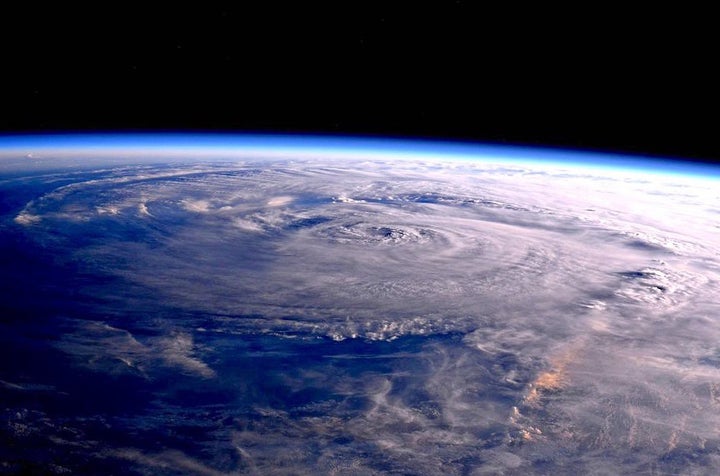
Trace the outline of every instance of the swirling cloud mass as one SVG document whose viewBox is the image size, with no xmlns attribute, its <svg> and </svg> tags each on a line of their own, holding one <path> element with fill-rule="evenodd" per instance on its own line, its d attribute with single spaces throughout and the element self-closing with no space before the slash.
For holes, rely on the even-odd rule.
<svg viewBox="0 0 720 476">
<path fill-rule="evenodd" d="M 675 175 L 650 175 L 475 162 L 375 159 L 369 160 L 291 160 L 149 164 L 6 175 L 2 180 L 3 305 L 0 398 L 4 410 L 0 459 L 5 470 L 66 471 L 223 474 L 572 474 L 717 472 L 720 468 L 720 283 L 718 184 Z"/>
</svg>

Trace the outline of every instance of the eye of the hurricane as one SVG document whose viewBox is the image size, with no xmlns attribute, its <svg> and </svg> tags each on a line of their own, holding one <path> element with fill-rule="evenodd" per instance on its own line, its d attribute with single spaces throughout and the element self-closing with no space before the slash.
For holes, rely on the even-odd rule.
<svg viewBox="0 0 720 476">
<path fill-rule="evenodd" d="M 440 234 L 432 229 L 402 225 L 376 225 L 363 222 L 357 223 L 327 227 L 321 233 L 333 242 L 344 244 L 391 245 L 400 245 L 428 243 L 440 238 Z"/>
</svg>

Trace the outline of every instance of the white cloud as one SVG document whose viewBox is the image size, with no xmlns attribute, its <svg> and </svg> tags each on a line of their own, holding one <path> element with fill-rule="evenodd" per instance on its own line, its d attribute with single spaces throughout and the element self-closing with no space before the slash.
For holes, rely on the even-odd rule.
<svg viewBox="0 0 720 476">
<path fill-rule="evenodd" d="M 28 226 L 35 224 L 41 221 L 41 216 L 31 214 L 26 212 L 22 212 L 16 216 L 14 220 L 17 223 L 21 225 Z"/>
</svg>

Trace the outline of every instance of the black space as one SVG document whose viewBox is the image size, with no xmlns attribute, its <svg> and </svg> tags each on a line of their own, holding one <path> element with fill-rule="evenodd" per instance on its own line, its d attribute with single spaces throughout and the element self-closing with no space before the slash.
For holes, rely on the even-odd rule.
<svg viewBox="0 0 720 476">
<path fill-rule="evenodd" d="M 430 137 L 593 149 L 720 161 L 720 144 L 717 140 L 719 75 L 715 72 L 719 34 L 710 12 L 625 8 L 616 10 L 527 7 L 516 4 L 500 9 L 463 1 L 402 3 L 344 2 L 313 6 L 267 2 L 237 2 L 231 9 L 204 5 L 140 8 L 124 4 L 74 7 L 33 4 L 3 12 L 0 132 L 166 130 L 302 132 Z"/>
</svg>

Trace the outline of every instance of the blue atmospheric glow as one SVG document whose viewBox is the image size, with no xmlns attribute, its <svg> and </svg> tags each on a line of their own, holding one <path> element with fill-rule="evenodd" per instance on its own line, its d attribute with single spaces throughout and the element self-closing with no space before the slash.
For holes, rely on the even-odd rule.
<svg viewBox="0 0 720 476">
<path fill-rule="evenodd" d="M 650 173 L 662 173 L 691 175 L 720 178 L 720 166 L 670 159 L 552 148 L 500 145 L 468 142 L 376 137 L 263 134 L 156 133 L 140 134 L 99 134 L 80 134 L 12 135 L 0 136 L 0 152 L 30 153 L 56 151 L 71 151 L 75 150 L 105 152 L 140 151 L 166 151 L 174 153 L 210 151 L 234 151 L 316 153 L 346 155 L 351 152 L 355 157 L 364 154 L 389 158 L 396 157 L 426 159 L 437 158 L 463 160 L 480 160 L 497 162 L 516 162 L 568 166 L 590 166 L 595 168 L 632 170 Z"/>
</svg>

